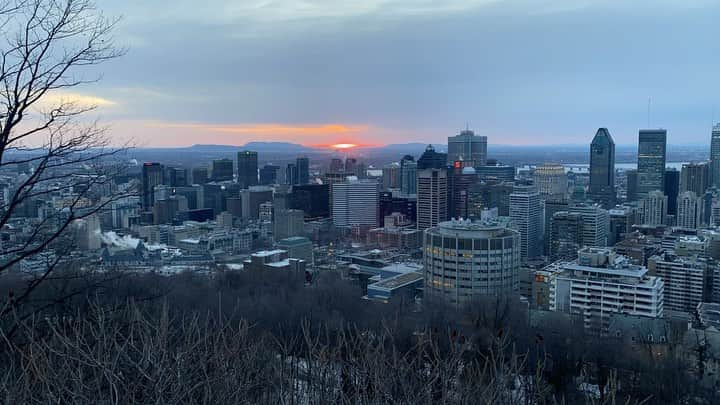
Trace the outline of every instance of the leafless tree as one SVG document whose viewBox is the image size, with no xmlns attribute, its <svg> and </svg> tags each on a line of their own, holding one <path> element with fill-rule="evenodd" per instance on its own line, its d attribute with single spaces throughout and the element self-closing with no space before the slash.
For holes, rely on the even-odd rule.
<svg viewBox="0 0 720 405">
<path fill-rule="evenodd" d="M 0 276 L 24 262 L 46 254 L 46 267 L 33 273 L 25 288 L 0 301 L 0 315 L 7 315 L 15 311 L 66 257 L 74 244 L 71 231 L 74 225 L 107 209 L 113 201 L 126 195 L 124 190 L 114 190 L 113 178 L 122 168 L 117 159 L 125 150 L 127 145 L 113 146 L 106 128 L 87 116 L 97 107 L 75 96 L 67 90 L 95 83 L 101 78 L 92 67 L 120 56 L 125 50 L 116 46 L 112 34 L 118 20 L 106 18 L 90 0 L 0 0 L 0 173 L 19 173 L 21 168 L 30 168 L 26 173 L 18 174 L 6 197 L 0 201 L 0 229 L 12 228 L 22 216 L 32 217 L 32 230 L 18 234 L 19 241 L 0 247 Z M 36 202 L 53 203 L 53 207 L 42 214 L 37 214 Z"/>
</svg>

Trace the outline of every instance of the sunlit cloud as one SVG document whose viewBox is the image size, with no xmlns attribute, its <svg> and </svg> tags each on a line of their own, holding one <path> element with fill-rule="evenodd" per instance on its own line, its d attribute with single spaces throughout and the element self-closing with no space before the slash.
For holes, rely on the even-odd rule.
<svg viewBox="0 0 720 405">
<path fill-rule="evenodd" d="M 90 107 L 105 107 L 118 106 L 117 102 L 101 97 L 97 96 L 72 92 L 56 91 L 47 94 L 39 100 L 36 106 L 41 109 L 53 108 L 65 103 L 72 103 L 79 107 L 87 108 Z"/>
</svg>

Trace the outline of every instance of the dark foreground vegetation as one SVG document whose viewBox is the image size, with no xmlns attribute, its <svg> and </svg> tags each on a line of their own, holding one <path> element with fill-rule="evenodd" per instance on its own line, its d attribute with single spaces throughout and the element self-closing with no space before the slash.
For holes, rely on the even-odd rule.
<svg viewBox="0 0 720 405">
<path fill-rule="evenodd" d="M 107 274 L 90 278 L 65 272 L 44 284 L 22 308 L 16 308 L 4 318 L 0 338 L 0 395 L 4 403 L 150 403 L 381 404 L 459 403 L 478 404 L 627 403 L 713 403 L 712 394 L 700 389 L 693 376 L 670 355 L 658 359 L 617 345 L 547 324 L 531 329 L 520 303 L 508 298 L 483 302 L 459 311 L 426 301 L 421 312 L 415 303 L 377 304 L 358 299 L 358 288 L 334 275 L 321 276 L 312 287 L 303 286 L 304 276 L 285 273 L 227 273 L 211 278 L 186 274 L 168 278 L 150 274 L 125 276 Z M 581 392 L 581 382 L 602 386 L 602 398 Z M 23 281 L 5 276 L 3 286 L 5 297 Z"/>
</svg>

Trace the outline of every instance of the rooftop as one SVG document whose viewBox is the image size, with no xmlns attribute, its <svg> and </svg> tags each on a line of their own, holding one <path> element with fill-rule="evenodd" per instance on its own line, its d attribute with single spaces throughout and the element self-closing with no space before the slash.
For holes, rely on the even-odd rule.
<svg viewBox="0 0 720 405">
<path fill-rule="evenodd" d="M 381 289 L 390 290 L 405 286 L 416 282 L 424 278 L 423 274 L 418 272 L 413 271 L 388 278 L 373 284 L 369 287 Z"/>
<path fill-rule="evenodd" d="M 255 253 L 252 254 L 252 256 L 259 257 L 266 257 L 275 255 L 280 254 L 286 252 L 285 250 L 277 249 L 273 250 L 265 251 L 259 251 Z"/>
</svg>

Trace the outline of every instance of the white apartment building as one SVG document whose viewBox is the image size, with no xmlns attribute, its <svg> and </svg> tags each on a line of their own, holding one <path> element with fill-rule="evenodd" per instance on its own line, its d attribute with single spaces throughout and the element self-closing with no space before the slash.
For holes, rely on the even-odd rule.
<svg viewBox="0 0 720 405">
<path fill-rule="evenodd" d="M 556 262 L 549 266 L 548 271 L 558 273 L 552 281 L 550 289 L 550 309 L 583 317 L 585 328 L 601 332 L 607 331 L 610 314 L 618 313 L 637 316 L 654 317 L 662 317 L 664 309 L 664 287 L 662 279 L 648 274 L 648 269 L 642 266 L 632 265 L 627 257 L 617 255 L 608 248 L 583 248 L 578 253 L 578 260 L 567 262 Z"/>
</svg>

